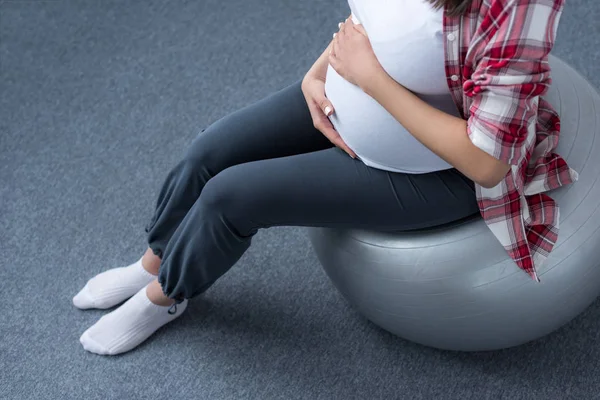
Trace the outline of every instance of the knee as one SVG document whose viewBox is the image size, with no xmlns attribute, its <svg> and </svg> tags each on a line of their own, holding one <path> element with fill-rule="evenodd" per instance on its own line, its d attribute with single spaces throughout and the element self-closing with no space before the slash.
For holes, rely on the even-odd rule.
<svg viewBox="0 0 600 400">
<path fill-rule="evenodd" d="M 198 174 L 207 175 L 207 178 L 214 176 L 219 172 L 218 159 L 218 150 L 214 148 L 214 147 L 204 132 L 204 128 L 191 142 L 185 152 L 181 163 L 187 168 Z"/>
<path fill-rule="evenodd" d="M 247 194 L 244 189 L 245 185 L 242 168 L 239 165 L 225 169 L 208 181 L 204 187 L 198 200 L 203 210 L 213 215 L 226 216 L 229 218 L 235 218 L 244 214 L 247 210 Z"/>
</svg>

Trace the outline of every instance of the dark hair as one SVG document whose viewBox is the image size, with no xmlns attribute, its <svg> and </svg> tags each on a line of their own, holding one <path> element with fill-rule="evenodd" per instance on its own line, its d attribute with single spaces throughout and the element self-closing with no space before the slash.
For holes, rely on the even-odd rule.
<svg viewBox="0 0 600 400">
<path fill-rule="evenodd" d="M 432 4 L 434 9 L 439 9 L 446 6 L 448 10 L 447 15 L 452 16 L 458 16 L 464 14 L 472 2 L 472 0 L 426 0 Z"/>
</svg>

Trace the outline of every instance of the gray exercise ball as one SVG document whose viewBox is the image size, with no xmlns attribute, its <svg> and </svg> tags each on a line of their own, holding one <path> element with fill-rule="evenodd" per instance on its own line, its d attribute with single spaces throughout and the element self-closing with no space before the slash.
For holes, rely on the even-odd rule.
<svg viewBox="0 0 600 400">
<path fill-rule="evenodd" d="M 561 120 L 561 135 L 557 151 L 579 175 L 579 181 L 547 193 L 558 202 L 560 209 L 560 228 L 558 241 L 546 262 L 537 270 L 541 281 L 537 283 L 515 265 L 479 215 L 432 229 L 389 233 L 372 231 L 324 228 L 308 228 L 309 236 L 318 258 L 333 284 L 356 310 L 377 325 L 405 339 L 440 349 L 464 351 L 483 351 L 513 347 L 544 336 L 570 321 L 592 303 L 600 293 L 600 182 L 600 95 L 584 78 L 565 62 L 551 55 L 552 83 L 546 97 L 559 113 Z"/>
</svg>

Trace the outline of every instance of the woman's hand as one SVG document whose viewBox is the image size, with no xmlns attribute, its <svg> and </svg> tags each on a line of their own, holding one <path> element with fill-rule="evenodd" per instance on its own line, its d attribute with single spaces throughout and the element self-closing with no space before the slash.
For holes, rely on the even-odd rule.
<svg viewBox="0 0 600 400">
<path fill-rule="evenodd" d="M 301 87 L 312 118 L 314 127 L 322 133 L 336 146 L 348 153 L 352 158 L 356 158 L 356 154 L 352 151 L 342 139 L 339 134 L 334 128 L 328 117 L 334 112 L 332 104 L 325 96 L 325 78 L 320 78 L 308 72 L 303 80 Z"/>
<path fill-rule="evenodd" d="M 375 55 L 364 27 L 360 24 L 355 24 L 350 17 L 346 21 L 339 24 L 339 31 L 334 34 L 333 45 L 329 55 L 329 62 L 336 72 L 349 82 L 358 86 L 364 88 L 372 77 L 382 72 L 385 72 Z"/>
</svg>

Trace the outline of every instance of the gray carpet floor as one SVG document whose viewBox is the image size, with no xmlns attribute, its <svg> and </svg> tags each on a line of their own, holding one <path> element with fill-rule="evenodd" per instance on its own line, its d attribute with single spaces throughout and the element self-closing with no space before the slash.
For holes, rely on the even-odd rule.
<svg viewBox="0 0 600 400">
<path fill-rule="evenodd" d="M 392 336 L 361 317 L 338 294 L 319 265 L 302 228 L 285 227 L 263 230 L 257 235 L 249 252 L 203 296 L 191 302 L 185 316 L 158 332 L 135 351 L 111 358 L 85 352 L 78 341 L 80 334 L 106 311 L 75 309 L 70 300 L 90 277 L 104 270 L 134 262 L 145 248 L 144 224 L 149 220 L 160 184 L 200 128 L 299 79 L 313 63 L 350 9 L 343 0 L 169 0 L 57 0 L 53 1 L 0 1 L 0 305 L 0 399 L 600 399 L 600 302 L 595 303 L 567 326 L 536 342 L 498 352 L 468 354 L 433 350 Z M 596 86 L 600 88 L 600 1 L 568 0 L 554 53 L 574 66 Z"/>
</svg>

